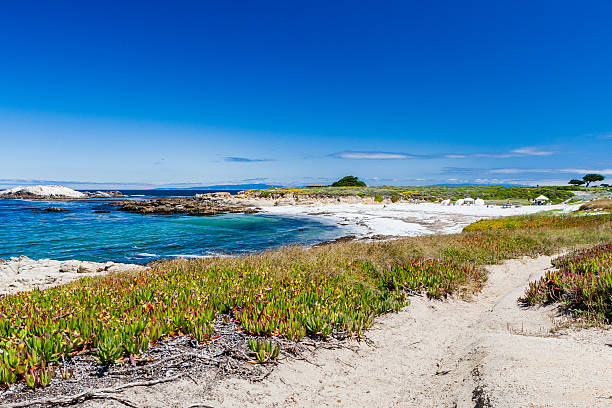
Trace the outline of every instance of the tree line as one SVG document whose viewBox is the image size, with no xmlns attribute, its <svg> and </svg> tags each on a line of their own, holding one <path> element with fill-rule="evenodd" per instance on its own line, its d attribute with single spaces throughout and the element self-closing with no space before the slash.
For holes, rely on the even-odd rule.
<svg viewBox="0 0 612 408">
<path fill-rule="evenodd" d="M 577 186 L 584 185 L 588 188 L 591 183 L 596 182 L 602 181 L 606 178 L 600 174 L 596 174 L 592 173 L 591 174 L 587 174 L 580 179 L 572 179 L 567 183 L 573 185 Z"/>
</svg>

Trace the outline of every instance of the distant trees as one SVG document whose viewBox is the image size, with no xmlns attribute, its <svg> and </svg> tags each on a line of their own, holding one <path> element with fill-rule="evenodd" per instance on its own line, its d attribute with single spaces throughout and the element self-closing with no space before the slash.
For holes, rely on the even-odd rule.
<svg viewBox="0 0 612 408">
<path fill-rule="evenodd" d="M 588 188 L 590 184 L 594 182 L 602 181 L 606 178 L 605 177 L 599 174 L 595 174 L 591 173 L 592 174 L 587 174 L 583 176 L 581 180 L 577 179 L 572 179 L 567 183 L 573 185 L 577 186 L 585 184 Z"/>
<path fill-rule="evenodd" d="M 606 178 L 604 176 L 597 174 L 586 174 L 583 178 L 586 184 L 586 187 L 589 187 L 590 183 L 595 182 L 602 181 Z"/>
<path fill-rule="evenodd" d="M 358 177 L 352 176 L 346 176 L 341 179 L 333 183 L 332 184 L 333 187 L 350 187 L 354 186 L 359 187 L 366 187 L 366 183 L 362 181 L 359 180 Z"/>
</svg>

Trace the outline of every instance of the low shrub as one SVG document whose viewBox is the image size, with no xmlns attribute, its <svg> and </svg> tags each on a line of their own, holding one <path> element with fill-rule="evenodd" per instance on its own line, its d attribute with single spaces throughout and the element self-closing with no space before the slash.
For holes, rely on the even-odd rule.
<svg viewBox="0 0 612 408">
<path fill-rule="evenodd" d="M 539 280 L 531 283 L 524 296 L 518 300 L 530 305 L 542 305 L 560 302 L 565 309 L 578 314 L 585 314 L 590 318 L 594 318 L 599 321 L 608 322 L 612 321 L 612 242 L 555 259 L 552 264 L 558 269 L 548 272 Z"/>
</svg>

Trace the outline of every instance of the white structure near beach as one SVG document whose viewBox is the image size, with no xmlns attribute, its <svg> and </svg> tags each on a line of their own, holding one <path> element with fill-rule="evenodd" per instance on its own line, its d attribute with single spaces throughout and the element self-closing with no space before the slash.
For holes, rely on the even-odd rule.
<svg viewBox="0 0 612 408">
<path fill-rule="evenodd" d="M 465 199 L 464 197 L 464 203 L 467 204 L 472 204 L 474 203 L 474 199 L 470 197 L 466 197 Z"/>
<path fill-rule="evenodd" d="M 474 201 L 475 206 L 476 205 L 479 206 L 483 206 L 485 205 L 485 201 L 482 199 L 479 198 Z"/>
<path fill-rule="evenodd" d="M 543 195 L 541 195 L 534 199 L 536 205 L 542 205 L 546 204 L 550 202 L 549 198 Z"/>
<path fill-rule="evenodd" d="M 444 206 L 446 206 L 450 205 L 451 202 L 450 199 L 445 199 L 447 200 L 443 200 L 440 204 Z"/>
<path fill-rule="evenodd" d="M 458 199 L 455 203 L 455 205 L 463 205 L 465 201 L 464 199 Z"/>
</svg>

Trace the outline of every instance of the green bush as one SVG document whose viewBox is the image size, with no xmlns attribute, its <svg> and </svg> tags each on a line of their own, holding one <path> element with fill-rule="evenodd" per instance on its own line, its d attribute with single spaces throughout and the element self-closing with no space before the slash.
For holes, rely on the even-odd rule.
<svg viewBox="0 0 612 408">
<path fill-rule="evenodd" d="M 366 183 L 362 181 L 360 181 L 357 177 L 353 176 L 346 176 L 341 179 L 337 181 L 332 184 L 332 187 L 366 187 Z"/>
</svg>

